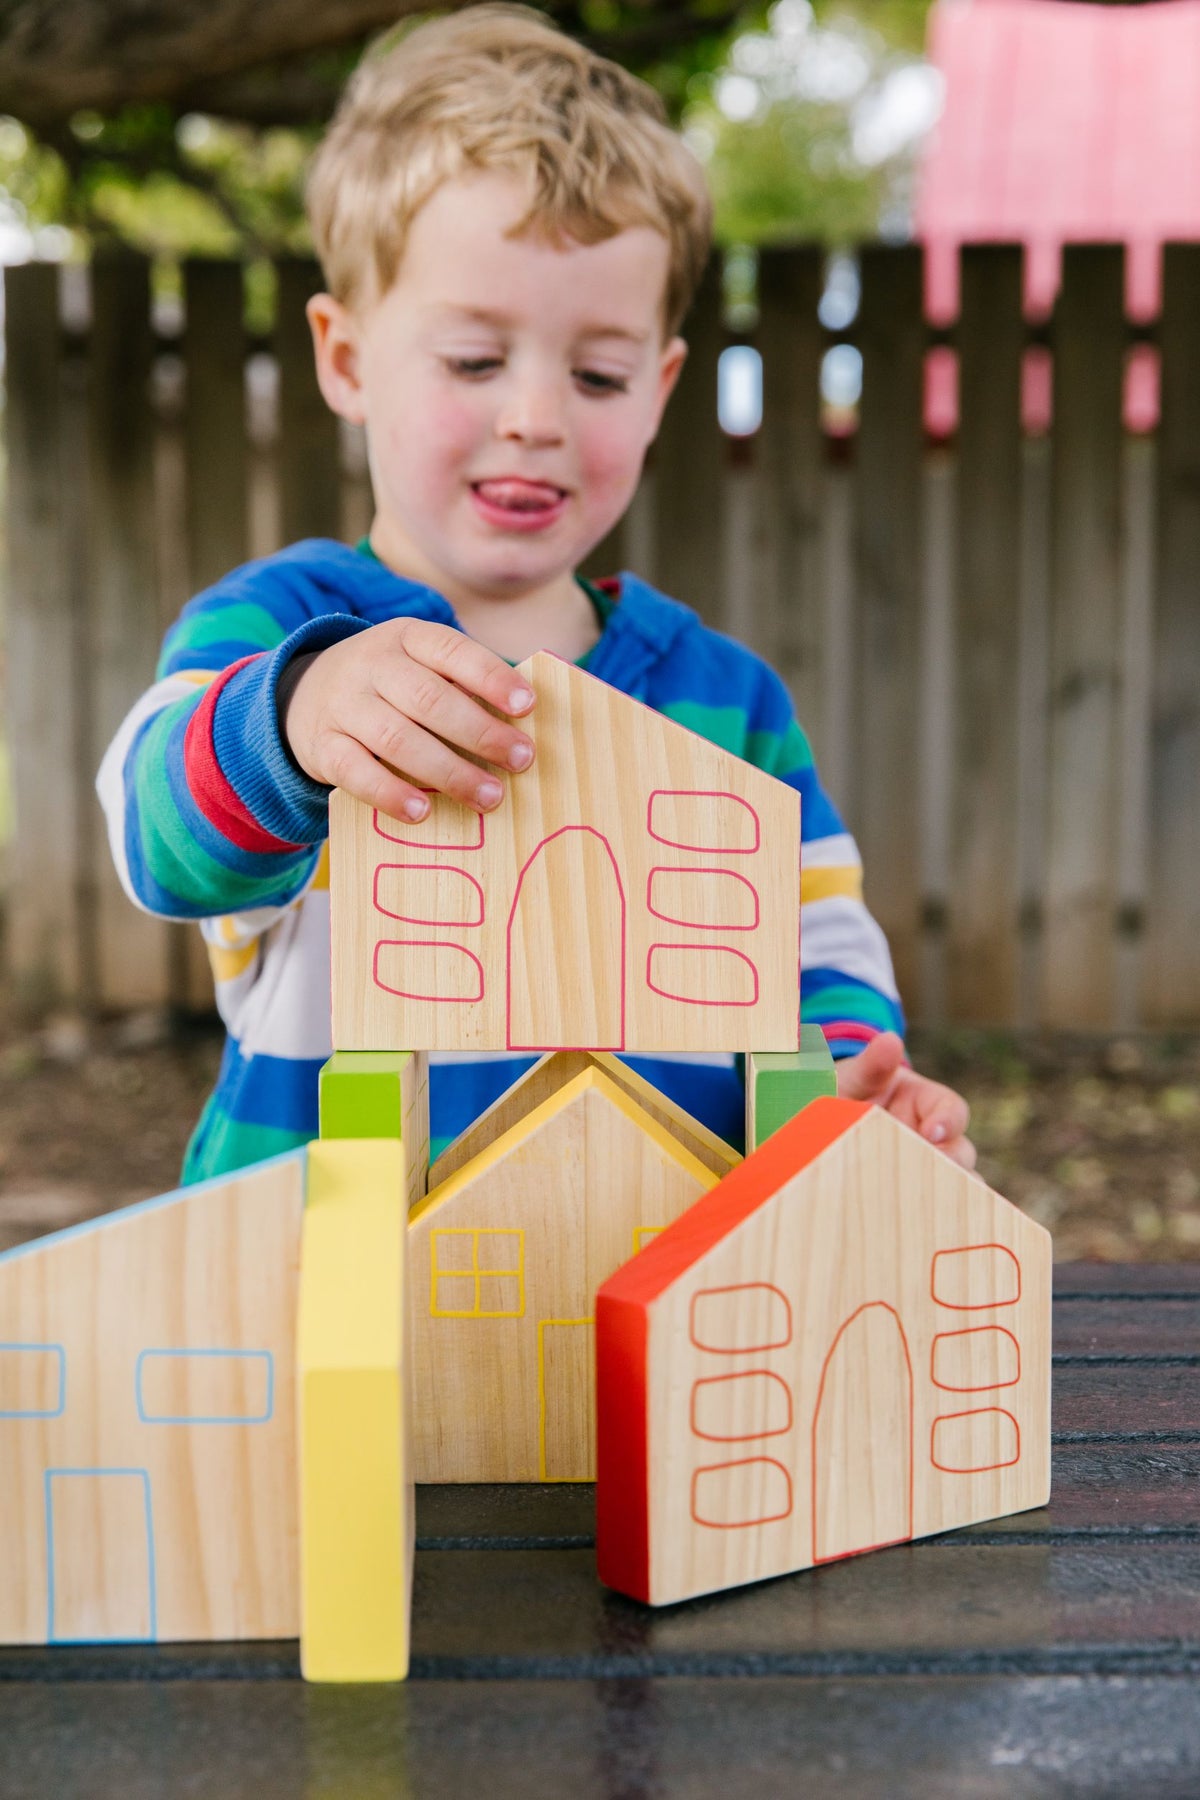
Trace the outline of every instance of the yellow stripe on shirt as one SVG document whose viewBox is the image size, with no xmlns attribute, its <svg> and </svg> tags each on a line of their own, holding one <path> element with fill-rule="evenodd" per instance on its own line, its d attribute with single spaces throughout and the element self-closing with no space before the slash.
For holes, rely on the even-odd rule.
<svg viewBox="0 0 1200 1800">
<path fill-rule="evenodd" d="M 801 903 L 805 904 L 833 897 L 846 897 L 862 901 L 862 869 L 854 866 L 802 868 L 800 888 Z"/>
</svg>

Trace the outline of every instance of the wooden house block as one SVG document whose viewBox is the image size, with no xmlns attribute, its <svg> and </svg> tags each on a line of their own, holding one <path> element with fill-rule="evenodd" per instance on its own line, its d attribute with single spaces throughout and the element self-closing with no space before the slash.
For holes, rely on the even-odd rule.
<svg viewBox="0 0 1200 1800">
<path fill-rule="evenodd" d="M 428 1055 L 419 1051 L 364 1051 L 360 1052 L 335 1052 L 322 1068 L 319 1080 L 319 1116 L 321 1138 L 387 1138 L 403 1140 L 406 1147 L 406 1191 L 411 1208 L 426 1192 L 429 1158 Z"/>
<path fill-rule="evenodd" d="M 822 1029 L 815 1025 L 801 1025 L 800 1048 L 793 1052 L 769 1053 L 750 1052 L 746 1059 L 746 1150 L 757 1148 L 814 1099 L 838 1096 L 835 1063 Z"/>
<path fill-rule="evenodd" d="M 404 1302 L 406 1219 L 403 1146 L 393 1140 L 336 1138 L 309 1146 L 309 1188 L 304 1220 L 298 1328 L 301 1558 L 301 1651 L 304 1676 L 317 1681 L 400 1680 L 407 1674 L 414 1521 L 411 1460 L 407 1440 Z"/>
<path fill-rule="evenodd" d="M 438 1157 L 429 1172 L 429 1187 L 439 1185 L 544 1101 L 589 1068 L 595 1068 L 630 1096 L 684 1148 L 720 1177 L 742 1160 L 737 1151 L 649 1082 L 611 1054 L 577 1051 L 552 1053 L 540 1059 Z"/>
<path fill-rule="evenodd" d="M 667 1603 L 1045 1504 L 1050 1484 L 1050 1235 L 878 1107 L 819 1098 L 770 1139 L 601 1289 L 597 1299 L 598 1464 L 597 1539 L 600 1579 L 653 1605 Z"/>
<path fill-rule="evenodd" d="M 296 1300 L 305 1174 L 305 1153 L 299 1150 L 225 1177 L 140 1203 L 7 1251 L 0 1258 L 0 1539 L 5 1545 L 5 1575 L 0 1584 L 0 1642 L 11 1644 L 114 1641 L 193 1641 L 296 1637 L 299 1625 L 294 1369 Z"/>
<path fill-rule="evenodd" d="M 337 792 L 330 809 L 334 1045 L 341 1049 L 692 1051 L 796 1050 L 798 1042 L 799 800 L 796 791 L 562 660 L 541 652 L 520 666 L 539 698 L 525 725 L 538 750 L 533 768 L 511 781 L 503 806 L 486 818 L 435 793 L 428 818 L 418 825 L 394 821 Z"/>
<path fill-rule="evenodd" d="M 427 1196 L 409 1220 L 415 1479 L 426 1482 L 590 1480 L 595 1476 L 593 1302 L 600 1283 L 695 1201 L 717 1178 L 604 1073 L 586 1067 Z"/>
</svg>

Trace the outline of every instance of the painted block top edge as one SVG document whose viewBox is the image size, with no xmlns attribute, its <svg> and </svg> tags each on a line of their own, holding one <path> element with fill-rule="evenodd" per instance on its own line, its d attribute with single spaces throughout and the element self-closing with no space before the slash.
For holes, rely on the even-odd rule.
<svg viewBox="0 0 1200 1800">
<path fill-rule="evenodd" d="M 823 1096 L 813 1102 L 736 1167 L 602 1286 L 599 1294 L 610 1300 L 649 1305 L 700 1257 L 838 1139 L 876 1109 L 870 1103 Z"/>
<path fill-rule="evenodd" d="M 99 1230 L 121 1226 L 135 1218 L 166 1207 L 191 1201 L 213 1191 L 250 1178 L 262 1171 L 298 1162 L 302 1167 L 302 1177 L 307 1173 L 308 1144 L 225 1173 L 111 1210 L 12 1247 L 0 1252 L 0 1265 Z"/>
</svg>

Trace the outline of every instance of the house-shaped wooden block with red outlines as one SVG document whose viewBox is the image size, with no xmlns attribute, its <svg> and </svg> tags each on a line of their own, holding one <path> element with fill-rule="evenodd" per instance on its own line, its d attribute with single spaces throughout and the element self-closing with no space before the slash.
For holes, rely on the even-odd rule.
<svg viewBox="0 0 1200 1800">
<path fill-rule="evenodd" d="M 503 806 L 484 817 L 438 793 L 420 824 L 398 823 L 338 791 L 330 809 L 334 1045 L 345 1050 L 698 1052 L 795 1050 L 798 1044 L 800 811 L 797 791 L 563 660 L 540 652 L 520 666 L 538 698 L 524 726 L 536 744 L 535 764 L 509 782 Z"/>
<path fill-rule="evenodd" d="M 597 1540 L 599 1574 L 606 1584 L 653 1604 L 671 1602 L 1044 1504 L 1050 1492 L 1050 1234 L 881 1109 L 828 1097 L 814 1101 L 600 1288 L 596 1310 L 598 1410 Z"/>
</svg>

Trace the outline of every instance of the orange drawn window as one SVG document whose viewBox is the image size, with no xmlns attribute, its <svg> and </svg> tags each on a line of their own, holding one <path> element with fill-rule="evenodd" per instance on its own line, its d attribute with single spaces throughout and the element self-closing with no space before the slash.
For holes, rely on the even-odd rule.
<svg viewBox="0 0 1200 1800">
<path fill-rule="evenodd" d="M 519 1229 L 444 1228 L 431 1231 L 431 1315 L 437 1317 L 480 1318 L 524 1317 L 524 1231 Z"/>
<path fill-rule="evenodd" d="M 693 1385 L 691 1399 L 691 1429 L 694 1435 L 711 1441 L 742 1442 L 782 1435 L 792 1427 L 794 1413 L 791 1391 L 783 1379 L 770 1371 L 754 1370 L 698 1379 Z"/>
<path fill-rule="evenodd" d="M 970 1393 L 1015 1385 L 1020 1380 L 1020 1350 L 1018 1341 L 1011 1331 L 996 1325 L 985 1325 L 936 1335 L 933 1341 L 931 1357 L 931 1378 L 935 1386 L 948 1391 Z"/>
<path fill-rule="evenodd" d="M 1021 1291 L 1020 1267 L 1016 1257 L 1008 1247 L 992 1243 L 935 1252 L 932 1267 L 932 1296 L 936 1302 L 949 1308 L 968 1311 L 1013 1304 L 1019 1300 Z"/>
<path fill-rule="evenodd" d="M 1014 1465 L 1020 1457 L 1020 1434 L 1018 1422 L 1010 1412 L 1001 1408 L 982 1408 L 936 1417 L 933 1423 L 931 1438 L 931 1462 L 942 1472 L 965 1474 L 987 1472 Z"/>
<path fill-rule="evenodd" d="M 760 1353 L 785 1346 L 791 1341 L 792 1323 L 790 1303 L 780 1289 L 768 1283 L 744 1283 L 725 1287 L 700 1290 L 693 1295 L 690 1310 L 690 1337 L 694 1348 L 719 1354 Z"/>
<path fill-rule="evenodd" d="M 738 1529 L 762 1525 L 789 1518 L 793 1507 L 793 1491 L 791 1477 L 785 1466 L 773 1458 L 757 1457 L 696 1469 L 693 1475 L 691 1494 L 691 1515 L 694 1523 L 718 1529 Z"/>
</svg>

